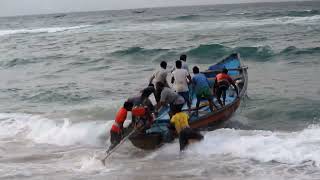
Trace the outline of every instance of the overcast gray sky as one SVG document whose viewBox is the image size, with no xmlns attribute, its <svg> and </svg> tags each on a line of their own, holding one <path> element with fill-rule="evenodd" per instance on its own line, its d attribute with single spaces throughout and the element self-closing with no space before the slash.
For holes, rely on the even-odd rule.
<svg viewBox="0 0 320 180">
<path fill-rule="evenodd" d="M 0 0 L 0 16 L 9 16 L 31 14 L 42 14 L 62 12 L 83 11 L 107 10 L 120 9 L 140 8 L 149 7 L 172 6 L 196 5 L 207 4 L 219 4 L 232 3 L 255 2 L 279 2 L 279 0 Z M 287 1 L 295 1 L 293 0 L 284 0 Z"/>
</svg>

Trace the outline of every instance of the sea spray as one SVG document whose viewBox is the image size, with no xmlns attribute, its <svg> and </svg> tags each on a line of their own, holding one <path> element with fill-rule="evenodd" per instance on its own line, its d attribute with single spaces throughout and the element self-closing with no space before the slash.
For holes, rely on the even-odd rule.
<svg viewBox="0 0 320 180">
<path fill-rule="evenodd" d="M 194 154 L 198 154 L 202 156 L 223 155 L 228 154 L 234 157 L 253 159 L 262 162 L 266 162 L 275 161 L 280 163 L 295 164 L 299 164 L 308 161 L 313 161 L 318 167 L 320 164 L 320 145 L 319 138 L 320 130 L 319 126 L 310 126 L 309 128 L 298 132 L 282 132 L 260 131 L 255 130 L 249 131 L 227 129 L 223 129 L 206 133 L 204 140 L 201 142 L 191 145 L 187 152 L 191 156 Z"/>
<path fill-rule="evenodd" d="M 107 139 L 109 135 L 108 131 L 111 127 L 112 121 L 104 121 L 86 122 L 74 123 L 74 124 L 67 119 L 63 119 L 62 121 L 54 120 L 39 116 L 35 115 L 25 114 L 5 114 L 0 114 L 1 120 L 0 122 L 1 134 L 0 134 L 2 138 L 6 138 L 18 136 L 20 135 L 37 143 L 41 143 L 52 144 L 60 146 L 81 145 L 104 146 Z"/>
</svg>

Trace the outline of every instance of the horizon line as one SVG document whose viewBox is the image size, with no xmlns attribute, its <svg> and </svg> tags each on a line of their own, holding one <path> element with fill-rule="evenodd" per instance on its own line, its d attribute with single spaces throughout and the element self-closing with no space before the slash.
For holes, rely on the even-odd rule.
<svg viewBox="0 0 320 180">
<path fill-rule="evenodd" d="M 182 7 L 201 6 L 209 6 L 230 5 L 252 4 L 269 4 L 288 3 L 295 3 L 300 2 L 298 3 L 307 2 L 313 2 L 318 0 L 294 0 L 290 1 L 286 0 L 280 0 L 276 2 L 266 0 L 268 1 L 258 2 L 250 2 L 230 3 L 218 3 L 212 4 L 214 3 L 203 4 L 187 5 L 179 6 L 181 5 L 165 6 L 152 6 L 137 8 L 127 8 L 111 9 L 107 9 L 82 11 L 78 11 L 58 12 L 47 13 L 31 14 L 33 13 L 28 14 L 8 15 L 0 15 L 0 18 L 9 18 L 25 16 L 34 16 L 49 15 L 53 15 L 79 13 L 101 12 L 110 11 L 119 11 L 132 10 L 151 9 L 171 8 L 178 7 Z"/>
</svg>

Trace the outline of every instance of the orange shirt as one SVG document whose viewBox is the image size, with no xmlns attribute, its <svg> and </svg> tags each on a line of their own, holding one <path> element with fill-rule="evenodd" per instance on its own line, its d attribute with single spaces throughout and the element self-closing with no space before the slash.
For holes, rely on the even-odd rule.
<svg viewBox="0 0 320 180">
<path fill-rule="evenodd" d="M 112 131 L 119 133 L 120 133 L 122 127 L 125 120 L 126 120 L 127 116 L 127 110 L 123 107 L 121 107 L 117 113 L 115 119 L 115 121 L 111 128 L 111 132 Z"/>
<path fill-rule="evenodd" d="M 223 73 L 220 73 L 216 75 L 216 79 L 218 83 L 218 84 L 223 83 L 227 83 L 229 86 L 232 82 L 233 84 L 233 81 L 231 77 L 227 74 Z"/>
</svg>

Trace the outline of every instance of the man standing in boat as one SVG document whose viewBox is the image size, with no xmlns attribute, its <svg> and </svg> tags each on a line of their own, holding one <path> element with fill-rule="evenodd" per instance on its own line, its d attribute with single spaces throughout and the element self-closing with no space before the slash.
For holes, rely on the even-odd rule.
<svg viewBox="0 0 320 180">
<path fill-rule="evenodd" d="M 132 113 L 132 124 L 130 125 L 135 125 L 138 123 L 143 123 L 142 125 L 145 127 L 147 127 L 151 125 L 153 121 L 154 117 L 154 113 L 155 109 L 152 103 L 149 98 L 150 95 L 155 92 L 155 88 L 152 86 L 148 86 L 148 87 L 142 90 L 139 95 L 132 97 L 127 100 L 127 102 L 131 102 L 133 104 Z"/>
<path fill-rule="evenodd" d="M 180 60 L 182 63 L 182 69 L 188 70 L 187 71 L 189 74 L 189 69 L 188 65 L 186 61 L 187 59 L 187 55 L 183 54 L 180 56 Z"/>
<path fill-rule="evenodd" d="M 191 109 L 191 104 L 189 96 L 189 93 L 188 82 L 191 82 L 191 77 L 187 70 L 183 69 L 182 68 L 182 61 L 178 60 L 177 62 L 176 60 L 176 68 L 172 73 L 173 77 L 172 78 L 171 83 L 174 83 L 174 88 L 177 93 L 184 98 L 185 102 L 186 102 L 189 109 Z"/>
<path fill-rule="evenodd" d="M 156 110 L 159 111 L 161 107 L 162 107 L 169 104 L 170 106 L 170 111 L 169 113 L 170 117 L 174 114 L 180 109 L 182 109 L 183 106 L 185 102 L 184 98 L 177 93 L 173 90 L 167 87 L 166 88 L 162 82 L 158 82 L 156 85 L 156 88 L 160 90 L 161 94 L 160 95 L 160 100 L 157 104 L 156 106 Z"/>
<path fill-rule="evenodd" d="M 162 61 L 160 64 L 160 69 L 154 72 L 152 76 L 150 77 L 149 81 L 149 85 L 154 83 L 155 85 L 157 82 L 161 82 L 163 83 L 165 87 L 169 87 L 167 80 L 168 73 L 171 72 L 167 70 L 167 63 L 166 61 Z M 160 95 L 161 91 L 159 91 L 156 87 L 155 91 L 154 96 L 155 94 L 155 99 L 157 103 L 160 101 Z"/>
<path fill-rule="evenodd" d="M 217 109 L 214 103 L 213 102 L 213 96 L 210 88 L 210 84 L 206 76 L 203 74 L 199 72 L 199 68 L 196 66 L 194 66 L 193 69 L 194 77 L 193 75 L 192 81 L 193 89 L 195 93 L 197 98 L 196 109 L 196 115 L 198 115 L 198 110 L 200 103 L 201 99 L 205 99 L 208 100 L 209 104 L 209 109 L 210 107 L 211 112 L 213 112 L 213 106 Z"/>
<path fill-rule="evenodd" d="M 228 70 L 225 68 L 223 68 L 222 72 L 216 75 L 216 79 L 214 85 L 214 91 L 217 97 L 217 99 L 222 108 L 223 107 L 225 106 L 226 94 L 226 92 L 229 88 L 230 84 L 233 86 L 237 94 L 237 97 L 239 97 L 239 94 L 238 89 L 233 80 L 228 74 Z M 221 100 L 221 94 L 223 98 L 223 103 Z"/>
</svg>

